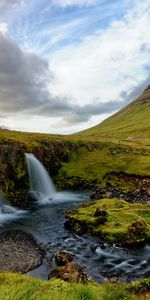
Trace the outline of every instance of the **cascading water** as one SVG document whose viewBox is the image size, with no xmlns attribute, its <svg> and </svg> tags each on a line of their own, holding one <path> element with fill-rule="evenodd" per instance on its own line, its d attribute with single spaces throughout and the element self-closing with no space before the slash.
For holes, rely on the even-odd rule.
<svg viewBox="0 0 150 300">
<path fill-rule="evenodd" d="M 26 153 L 25 155 L 26 157 L 28 169 L 29 176 L 30 190 L 30 191 L 38 193 L 37 194 L 38 201 L 39 200 L 44 200 L 42 199 L 49 200 L 53 198 L 56 192 L 56 191 L 55 187 L 48 173 L 45 168 L 39 160 L 32 154 L 30 154 Z"/>
<path fill-rule="evenodd" d="M 30 188 L 30 192 L 33 193 L 33 198 L 37 199 L 38 204 L 41 205 L 47 204 L 51 203 L 52 205 L 53 199 L 55 204 L 62 202 L 80 201 L 84 201 L 89 199 L 89 196 L 86 195 L 82 193 L 75 193 L 63 191 L 61 192 L 57 192 L 55 187 L 47 171 L 40 161 L 32 154 L 30 153 L 31 154 L 25 153 L 28 168 L 29 178 Z"/>
<path fill-rule="evenodd" d="M 17 219 L 21 217 L 25 214 L 25 211 L 18 209 L 12 206 L 8 205 L 6 200 L 1 194 L 0 196 L 0 226 L 2 226 L 6 223 L 10 222 Z"/>
</svg>

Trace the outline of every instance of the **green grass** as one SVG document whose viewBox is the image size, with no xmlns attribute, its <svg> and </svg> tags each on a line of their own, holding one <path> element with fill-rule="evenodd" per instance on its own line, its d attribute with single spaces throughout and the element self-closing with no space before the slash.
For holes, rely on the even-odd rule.
<svg viewBox="0 0 150 300">
<path fill-rule="evenodd" d="M 141 141 L 141 143 L 150 145 L 150 117 L 149 119 L 150 113 L 150 89 L 144 91 L 144 93 L 134 101 L 126 107 L 114 115 L 109 118 L 105 120 L 100 124 L 94 127 L 81 132 L 78 134 L 85 136 L 95 136 L 107 139 L 117 139 L 121 140 L 125 139 L 127 143 L 137 142 Z"/>
<path fill-rule="evenodd" d="M 129 180 L 125 181 L 116 177 L 121 171 L 128 175 L 137 175 L 150 177 L 150 90 L 146 90 L 138 99 L 116 114 L 95 127 L 74 135 L 66 136 L 35 133 L 20 132 L 7 130 L 0 130 L 0 144 L 2 151 L 0 181 L 3 192 L 9 197 L 9 193 L 14 193 L 18 187 L 25 188 L 24 181 L 27 171 L 23 152 L 30 152 L 35 153 L 42 162 L 46 165 L 49 172 L 54 176 L 54 180 L 58 189 L 74 188 L 80 183 L 88 187 L 96 184 L 104 186 L 108 180 L 114 186 L 116 186 L 126 191 L 135 189 L 140 187 L 138 181 Z M 7 143 L 7 153 L 4 151 Z M 18 153 L 21 148 L 22 154 Z M 16 187 L 16 177 L 18 182 Z M 50 169 L 53 164 L 53 170 Z M 10 175 L 10 168 L 12 171 Z"/>
<path fill-rule="evenodd" d="M 21 275 L 17 274 L 7 273 L 0 273 L 0 299 L 3 300 L 141 300 L 148 299 L 145 294 L 149 294 L 150 286 L 150 280 L 147 278 L 147 282 L 143 281 L 139 283 L 136 283 L 136 290 L 134 284 L 132 293 L 132 285 L 128 286 L 129 285 L 107 283 L 103 284 L 96 284 L 91 282 L 87 284 L 73 283 L 68 283 L 58 280 L 54 280 L 47 282 Z M 144 290 L 144 294 L 140 295 L 140 289 L 142 285 L 142 293 Z M 133 292 L 138 292 L 137 294 L 133 294 Z M 138 286 L 140 287 L 138 290 Z"/>
<path fill-rule="evenodd" d="M 76 228 L 76 224 L 78 224 L 85 229 L 85 231 L 91 234 L 99 236 L 104 236 L 107 241 L 112 242 L 121 242 L 127 240 L 127 243 L 130 244 L 142 242 L 150 239 L 150 204 L 129 204 L 125 201 L 117 199 L 102 199 L 82 206 L 67 214 L 67 216 L 70 220 L 73 219 L 75 225 L 72 229 Z M 108 215 L 106 223 L 102 225 L 97 223 L 97 219 L 94 215 L 97 209 L 101 209 L 107 212 Z M 140 232 L 132 232 L 132 226 L 129 231 L 129 228 L 136 220 L 135 227 L 142 226 L 144 225 L 144 229 L 140 228 Z"/>
<path fill-rule="evenodd" d="M 105 182 L 105 177 L 109 174 L 115 173 L 124 172 L 128 174 L 139 174 L 145 176 L 150 176 L 150 151 L 144 149 L 140 149 L 129 147 L 122 145 L 117 145 L 110 143 L 103 143 L 101 149 L 94 149 L 91 151 L 89 151 L 85 148 L 79 149 L 74 156 L 74 153 L 67 163 L 63 163 L 60 173 L 64 178 L 74 178 L 75 176 L 83 179 L 89 181 L 96 179 L 100 182 Z M 116 153 L 114 156 L 112 153 L 113 149 Z"/>
</svg>

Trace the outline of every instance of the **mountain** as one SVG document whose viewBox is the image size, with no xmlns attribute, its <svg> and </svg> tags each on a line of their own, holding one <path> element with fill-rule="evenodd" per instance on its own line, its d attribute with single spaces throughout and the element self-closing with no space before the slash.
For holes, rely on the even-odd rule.
<svg viewBox="0 0 150 300">
<path fill-rule="evenodd" d="M 150 139 L 150 84 L 140 96 L 124 108 L 101 123 L 96 126 L 78 133 L 78 135 L 90 136 L 103 138 L 128 139 Z"/>
</svg>

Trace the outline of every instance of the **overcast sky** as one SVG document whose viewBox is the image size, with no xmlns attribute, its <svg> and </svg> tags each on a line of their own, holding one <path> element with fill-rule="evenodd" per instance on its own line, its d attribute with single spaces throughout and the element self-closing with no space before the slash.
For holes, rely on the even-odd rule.
<svg viewBox="0 0 150 300">
<path fill-rule="evenodd" d="M 0 0 L 0 126 L 18 130 L 54 133 L 70 133 L 84 129 L 99 123 L 104 119 L 127 104 L 143 91 L 150 82 L 150 7 L 149 0 L 39 0 Z"/>
</svg>

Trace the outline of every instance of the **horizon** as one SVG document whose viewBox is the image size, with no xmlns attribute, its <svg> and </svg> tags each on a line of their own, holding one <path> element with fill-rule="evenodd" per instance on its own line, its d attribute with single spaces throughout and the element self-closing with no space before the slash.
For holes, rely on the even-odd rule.
<svg viewBox="0 0 150 300">
<path fill-rule="evenodd" d="M 150 82 L 150 67 L 149 63 L 150 41 L 150 34 L 148 30 L 150 23 L 149 15 L 150 9 L 148 0 L 139 1 L 135 0 L 131 1 L 127 0 L 120 1 L 104 0 L 43 0 L 32 0 L 28 3 L 22 0 L 3 0 L 0 4 L 0 107 L 1 111 L 0 120 L 0 128 L 5 129 L 26 132 L 65 135 L 69 135 L 97 125 L 127 105 L 143 92 Z"/>
</svg>

